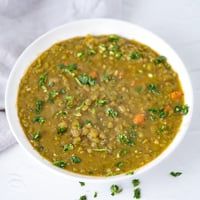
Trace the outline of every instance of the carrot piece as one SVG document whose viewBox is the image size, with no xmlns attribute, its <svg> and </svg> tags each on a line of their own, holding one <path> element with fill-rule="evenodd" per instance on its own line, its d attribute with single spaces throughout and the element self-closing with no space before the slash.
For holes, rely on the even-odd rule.
<svg viewBox="0 0 200 200">
<path fill-rule="evenodd" d="M 92 73 L 91 71 L 89 75 L 93 78 L 97 78 L 97 72 L 96 71 L 92 71 Z"/>
<path fill-rule="evenodd" d="M 181 91 L 172 91 L 174 92 L 170 93 L 170 98 L 173 100 L 180 100 L 182 98 L 183 94 Z"/>
<path fill-rule="evenodd" d="M 136 114 L 133 119 L 134 124 L 139 125 L 143 124 L 145 120 L 145 115 L 142 113 L 138 114 Z"/>
</svg>

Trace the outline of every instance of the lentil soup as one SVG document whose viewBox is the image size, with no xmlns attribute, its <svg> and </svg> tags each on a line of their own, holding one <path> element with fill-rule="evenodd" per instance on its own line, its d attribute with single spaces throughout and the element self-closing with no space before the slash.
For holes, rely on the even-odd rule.
<svg viewBox="0 0 200 200">
<path fill-rule="evenodd" d="M 129 40 L 116 35 L 93 36 L 89 35 L 84 37 L 77 37 L 57 43 L 41 54 L 30 66 L 20 82 L 17 105 L 20 122 L 28 139 L 34 148 L 44 157 L 58 167 L 77 173 L 94 176 L 107 176 L 131 172 L 141 167 L 154 159 L 162 153 L 173 140 L 181 124 L 183 115 L 188 114 L 188 106 L 184 104 L 184 94 L 177 74 L 171 67 L 166 57 L 159 55 L 149 47 L 133 40 Z"/>
</svg>

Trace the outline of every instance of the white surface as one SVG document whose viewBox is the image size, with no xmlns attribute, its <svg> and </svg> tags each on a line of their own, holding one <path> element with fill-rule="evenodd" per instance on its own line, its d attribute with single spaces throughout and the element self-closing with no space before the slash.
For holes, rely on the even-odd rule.
<svg viewBox="0 0 200 200">
<path fill-rule="evenodd" d="M 165 1 L 153 0 L 149 1 L 145 0 L 139 0 L 131 1 L 125 0 L 123 9 L 124 19 L 131 21 L 151 30 L 163 38 L 176 50 L 183 60 L 191 76 L 194 90 L 195 100 L 195 110 L 192 124 L 184 140 L 177 150 L 166 160 L 158 166 L 142 176 L 138 177 L 142 180 L 141 186 L 143 199 L 148 200 L 185 200 L 192 199 L 196 200 L 200 199 L 199 187 L 200 173 L 200 147 L 199 143 L 200 139 L 199 127 L 200 111 L 200 106 L 198 102 L 200 99 L 200 62 L 199 58 L 200 52 L 200 0 L 178 0 L 171 0 Z M 131 185 L 129 181 L 117 183 L 124 187 L 123 193 L 115 197 L 110 196 L 109 189 L 109 185 L 89 184 L 84 187 L 80 187 L 78 183 L 65 180 L 62 177 L 51 174 L 43 168 L 38 166 L 33 160 L 29 158 L 19 146 L 17 145 L 0 154 L 0 199 L 7 200 L 18 199 L 22 200 L 33 199 L 41 200 L 45 199 L 52 200 L 57 199 L 78 200 L 80 195 L 86 193 L 93 194 L 93 191 L 98 191 L 100 200 L 120 199 L 125 200 L 131 200 L 133 195 Z M 177 178 L 173 178 L 167 174 L 172 170 L 182 171 L 183 175 Z"/>
<path fill-rule="evenodd" d="M 99 178 L 80 175 L 66 171 L 54 166 L 37 153 L 29 142 L 26 137 L 19 121 L 16 103 L 13 99 L 17 99 L 19 85 L 21 79 L 29 66 L 42 52 L 46 50 L 55 43 L 70 38 L 80 36 L 84 36 L 88 34 L 100 35 L 111 34 L 116 34 L 129 39 L 134 39 L 151 47 L 161 55 L 165 55 L 175 71 L 179 74 L 179 78 L 182 84 L 184 93 L 185 103 L 189 106 L 190 110 L 188 114 L 184 118 L 179 131 L 173 141 L 163 153 L 151 162 L 135 171 L 135 176 L 148 170 L 156 165 L 172 153 L 182 140 L 186 133 L 190 124 L 193 110 L 193 94 L 190 80 L 184 65 L 176 53 L 162 39 L 148 31 L 138 26 L 124 21 L 109 19 L 105 19 L 97 19 L 81 20 L 63 25 L 43 35 L 33 42 L 21 55 L 17 60 L 8 79 L 5 97 L 5 106 L 8 120 L 11 130 L 18 142 L 29 154 L 38 160 L 41 164 L 46 165 L 48 169 L 52 169 L 56 172 L 62 173 L 65 177 L 67 174 L 69 179 L 79 179 L 79 181 L 88 181 L 95 182 L 98 178 L 98 181 L 106 182 L 120 180 L 125 180 L 127 176 L 122 175 L 105 178 L 97 177 Z"/>
</svg>

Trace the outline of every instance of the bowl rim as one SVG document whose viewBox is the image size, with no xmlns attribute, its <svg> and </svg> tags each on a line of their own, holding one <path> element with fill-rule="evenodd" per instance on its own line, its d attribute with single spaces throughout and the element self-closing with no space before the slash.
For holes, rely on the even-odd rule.
<svg viewBox="0 0 200 200">
<path fill-rule="evenodd" d="M 194 103 L 193 100 L 193 91 L 189 75 L 185 66 L 182 61 L 174 50 L 162 39 L 150 31 L 143 28 L 135 24 L 130 23 L 126 21 L 119 20 L 106 18 L 95 18 L 93 19 L 87 19 L 70 22 L 57 27 L 47 32 L 39 37 L 30 44 L 22 53 L 18 58 L 13 67 L 9 76 L 7 83 L 5 95 L 5 107 L 7 120 L 12 133 L 18 142 L 23 148 L 28 155 L 30 155 L 36 160 L 43 166 L 50 170 L 50 172 L 54 172 L 63 176 L 68 179 L 72 180 L 91 182 L 97 181 L 99 182 L 118 181 L 127 179 L 134 176 L 139 175 L 158 165 L 162 161 L 168 157 L 172 153 L 182 140 L 185 135 L 187 131 L 192 118 L 193 108 Z M 10 97 L 14 94 L 18 93 L 18 88 L 19 84 L 16 84 L 16 80 L 19 83 L 22 77 L 34 59 L 35 59 L 39 56 L 32 56 L 35 58 L 31 60 L 29 55 L 29 64 L 21 70 L 20 65 L 25 58 L 28 54 L 28 52 L 35 51 L 40 44 L 49 38 L 54 34 L 55 35 L 60 31 L 64 30 L 68 27 L 78 27 L 78 29 L 81 27 L 94 26 L 97 30 L 99 25 L 103 26 L 112 26 L 113 24 L 117 27 L 112 34 L 119 34 L 115 31 L 121 28 L 127 28 L 129 32 L 133 29 L 155 40 L 155 42 L 162 46 L 170 52 L 174 57 L 170 58 L 176 60 L 180 67 L 184 75 L 184 79 L 180 81 L 185 94 L 185 102 L 189 105 L 190 109 L 189 114 L 184 117 L 180 128 L 172 142 L 169 145 L 161 154 L 151 161 L 143 166 L 139 168 L 135 171 L 133 175 L 128 176 L 125 174 L 115 175 L 117 176 L 102 177 L 88 176 L 71 172 L 70 171 L 61 169 L 55 166 L 44 158 L 32 147 L 23 131 L 18 118 L 16 104 L 17 99 L 15 97 L 15 101 L 12 101 Z M 55 37 L 53 42 L 50 46 L 39 53 L 38 55 L 43 52 L 51 46 L 56 42 Z M 134 33 L 130 38 L 135 39 Z M 154 50 L 155 50 L 155 47 L 149 46 Z M 179 76 L 183 74 L 177 72 Z M 187 94 L 185 91 L 186 87 L 187 89 Z M 77 34 L 78 37 L 82 34 Z M 174 68 L 172 64 L 172 68 L 176 71 Z M 126 37 L 124 34 L 121 36 Z M 65 38 L 69 40 L 69 37 Z M 157 52 L 159 53 L 161 52 L 156 50 Z M 185 82 L 187 82 L 187 86 L 186 86 Z M 20 77 L 17 76 L 19 73 Z M 102 35 L 101 33 L 98 35 Z M 62 41 L 62 39 L 58 41 Z M 142 43 L 144 42 L 138 41 Z"/>
</svg>

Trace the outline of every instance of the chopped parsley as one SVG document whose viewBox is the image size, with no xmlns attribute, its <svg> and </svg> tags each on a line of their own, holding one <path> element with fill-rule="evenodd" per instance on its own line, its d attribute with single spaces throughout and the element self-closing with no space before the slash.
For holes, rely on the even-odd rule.
<svg viewBox="0 0 200 200">
<path fill-rule="evenodd" d="M 44 101 L 40 100 L 36 100 L 35 107 L 35 112 L 38 114 L 40 114 L 42 110 L 44 105 Z"/>
<path fill-rule="evenodd" d="M 77 64 L 73 63 L 71 64 L 66 65 L 64 64 L 59 64 L 58 67 L 64 71 L 64 72 L 72 74 L 70 73 L 73 73 L 76 69 L 77 71 Z"/>
<path fill-rule="evenodd" d="M 120 38 L 120 37 L 116 35 L 109 35 L 108 40 L 111 42 L 118 42 Z"/>
<path fill-rule="evenodd" d="M 79 182 L 81 186 L 85 186 L 85 182 Z"/>
<path fill-rule="evenodd" d="M 154 63 L 156 64 L 165 63 L 167 60 L 168 59 L 164 56 L 158 56 L 158 57 L 154 59 Z"/>
<path fill-rule="evenodd" d="M 41 135 L 40 131 L 35 131 L 37 132 L 33 133 L 32 138 L 33 140 L 38 141 L 40 140 L 41 136 Z"/>
<path fill-rule="evenodd" d="M 93 197 L 95 198 L 99 195 L 97 194 L 99 193 L 95 192 Z"/>
<path fill-rule="evenodd" d="M 79 200 L 87 200 L 87 196 L 85 195 L 84 195 L 80 197 Z"/>
<path fill-rule="evenodd" d="M 52 163 L 56 166 L 61 168 L 65 168 L 67 164 L 68 163 L 62 160 L 56 160 L 58 161 L 55 161 Z"/>
<path fill-rule="evenodd" d="M 177 113 L 179 113 L 183 115 L 184 115 L 188 114 L 189 110 L 189 107 L 186 105 L 178 105 L 174 108 L 174 112 Z"/>
<path fill-rule="evenodd" d="M 152 83 L 147 86 L 147 90 L 151 93 L 158 94 L 159 92 L 158 87 L 154 84 Z"/>
<path fill-rule="evenodd" d="M 47 73 L 43 73 L 45 74 L 41 74 L 39 78 L 39 85 L 40 87 L 45 86 L 45 85 L 47 81 Z"/>
<path fill-rule="evenodd" d="M 141 189 L 140 188 L 136 188 L 135 190 L 134 188 L 134 198 L 136 199 L 140 199 L 141 197 Z"/>
<path fill-rule="evenodd" d="M 48 101 L 52 103 L 54 103 L 55 98 L 59 95 L 59 92 L 55 90 L 53 90 L 49 92 L 48 97 Z"/>
<path fill-rule="evenodd" d="M 107 108 L 106 112 L 107 116 L 109 116 L 113 118 L 117 117 L 118 116 L 118 112 L 115 110 L 111 108 Z"/>
<path fill-rule="evenodd" d="M 120 143 L 132 146 L 134 143 L 135 135 L 130 135 L 130 136 L 129 138 L 126 134 L 120 133 L 122 134 L 118 134 L 117 137 L 118 142 L 120 142 Z"/>
<path fill-rule="evenodd" d="M 140 180 L 138 179 L 133 179 L 132 182 L 134 189 L 134 198 L 136 199 L 140 199 L 141 197 L 141 189 L 139 188 L 140 182 Z"/>
<path fill-rule="evenodd" d="M 174 177 L 178 177 L 178 176 L 182 175 L 182 172 L 176 172 L 172 171 L 171 173 L 170 171 L 170 175 Z"/>
<path fill-rule="evenodd" d="M 122 192 L 124 190 L 117 185 L 113 185 L 110 187 L 111 193 L 112 197 L 113 196 Z"/>
<path fill-rule="evenodd" d="M 82 85 L 94 86 L 96 84 L 96 80 L 90 76 L 86 74 L 81 74 L 75 79 Z"/>
<path fill-rule="evenodd" d="M 39 116 L 37 116 L 33 118 L 33 122 L 38 122 L 36 123 L 42 124 L 46 121 L 43 117 Z"/>
<path fill-rule="evenodd" d="M 130 57 L 132 60 L 136 60 L 141 58 L 141 53 L 139 52 L 134 51 L 134 53 L 133 51 L 130 55 Z"/>
<path fill-rule="evenodd" d="M 74 149 L 74 145 L 70 143 L 71 144 L 65 144 L 63 148 L 63 150 L 66 151 L 64 152 L 69 151 Z"/>
<path fill-rule="evenodd" d="M 77 156 L 71 156 L 71 161 L 76 164 L 81 162 L 81 159 Z"/>
<path fill-rule="evenodd" d="M 57 132 L 58 134 L 62 135 L 67 131 L 67 127 L 58 127 Z"/>
<path fill-rule="evenodd" d="M 148 109 L 150 119 L 153 121 L 159 118 L 163 119 L 167 117 L 168 114 L 163 108 L 159 109 L 153 108 L 149 108 L 151 109 Z"/>
<path fill-rule="evenodd" d="M 108 52 L 110 56 L 113 56 L 117 58 L 121 58 L 123 55 L 120 49 L 120 46 L 116 44 L 111 44 L 108 49 L 109 51 Z"/>
<path fill-rule="evenodd" d="M 84 125 L 88 125 L 88 124 L 92 125 L 92 121 L 87 119 L 84 121 Z"/>
<path fill-rule="evenodd" d="M 168 126 L 164 124 L 163 124 L 158 128 L 157 132 L 161 134 L 166 133 L 170 130 L 169 126 Z"/>
<path fill-rule="evenodd" d="M 133 179 L 132 182 L 133 186 L 135 187 L 139 186 L 140 182 L 140 180 L 138 179 Z"/>
</svg>

